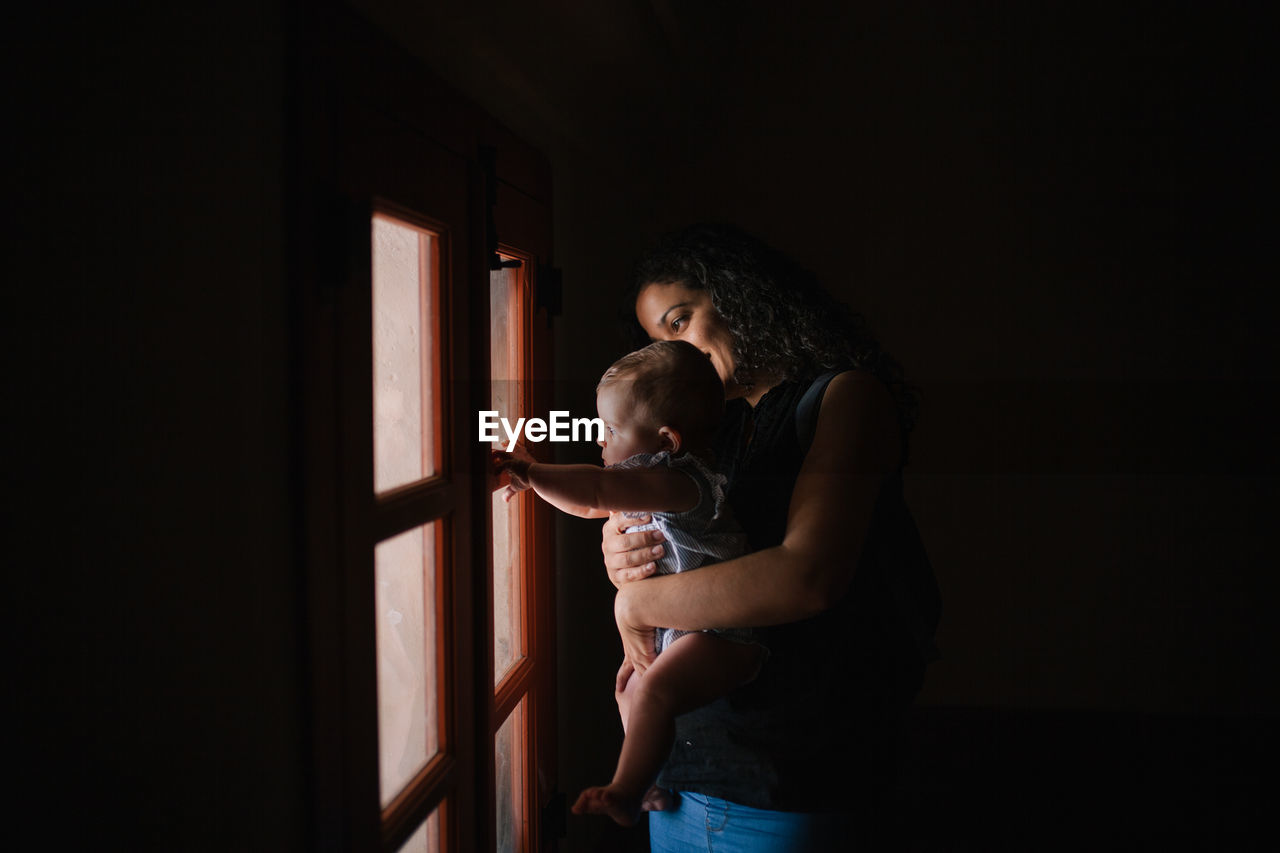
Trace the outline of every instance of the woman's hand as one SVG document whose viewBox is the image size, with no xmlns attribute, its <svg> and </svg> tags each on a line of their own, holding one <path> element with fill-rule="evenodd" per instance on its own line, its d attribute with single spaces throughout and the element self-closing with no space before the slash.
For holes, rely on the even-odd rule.
<svg viewBox="0 0 1280 853">
<path fill-rule="evenodd" d="M 509 502 L 517 493 L 531 488 L 528 476 L 529 467 L 535 460 L 522 445 L 516 445 L 514 452 L 491 450 L 491 464 L 494 474 L 500 478 L 500 485 L 502 485 L 501 477 L 505 474 L 507 481 L 503 490 L 503 500 Z"/>
<path fill-rule="evenodd" d="M 626 516 L 621 513 L 612 513 L 602 528 L 602 552 L 605 566 L 611 582 L 620 590 L 624 584 L 651 576 L 657 570 L 655 561 L 665 553 L 664 546 L 660 544 L 664 538 L 660 530 L 652 530 L 633 533 L 622 532 L 627 528 L 648 523 L 651 519 L 650 515 Z"/>
<path fill-rule="evenodd" d="M 642 587 L 630 587 L 624 586 L 619 589 L 615 597 L 615 619 L 621 640 L 625 657 L 635 671 L 642 675 L 656 658 L 655 641 L 655 626 L 641 624 L 638 614 L 634 611 L 633 601 L 635 594 L 642 591 Z M 620 670 L 619 679 L 623 676 Z"/>
<path fill-rule="evenodd" d="M 625 656 L 615 677 L 615 693 L 620 694 L 624 692 L 631 677 L 635 669 L 630 659 Z"/>
</svg>

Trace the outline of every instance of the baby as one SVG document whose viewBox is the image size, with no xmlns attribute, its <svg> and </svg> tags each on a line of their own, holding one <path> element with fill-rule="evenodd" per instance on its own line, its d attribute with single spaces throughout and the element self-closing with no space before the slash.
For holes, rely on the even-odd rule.
<svg viewBox="0 0 1280 853">
<path fill-rule="evenodd" d="M 597 386 L 597 411 L 606 428 L 600 444 L 605 466 L 544 464 L 494 450 L 494 467 L 509 476 L 505 499 L 530 488 L 558 509 L 585 518 L 605 518 L 612 512 L 649 513 L 653 522 L 637 529 L 657 529 L 664 535 L 665 555 L 656 561 L 658 573 L 676 573 L 740 555 L 747 541 L 732 518 L 722 490 L 725 478 L 711 470 L 705 458 L 724 407 L 724 388 L 708 357 L 689 343 L 661 341 L 624 356 L 607 370 Z M 755 677 L 765 653 L 745 629 L 691 632 L 659 628 L 654 639 L 658 657 L 643 675 L 633 672 L 618 697 L 625 738 L 612 782 L 584 790 L 573 807 L 575 813 L 605 813 L 621 825 L 634 825 L 643 807 L 662 807 L 660 796 L 645 797 L 672 748 L 675 717 L 713 701 Z"/>
</svg>

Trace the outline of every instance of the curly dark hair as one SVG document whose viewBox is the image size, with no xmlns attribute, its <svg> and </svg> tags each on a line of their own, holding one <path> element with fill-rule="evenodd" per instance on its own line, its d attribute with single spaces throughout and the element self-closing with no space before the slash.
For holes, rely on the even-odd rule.
<svg viewBox="0 0 1280 853">
<path fill-rule="evenodd" d="M 914 427 L 918 406 L 917 390 L 904 381 L 901 367 L 868 331 L 863 317 L 832 297 L 810 272 L 781 252 L 733 225 L 701 223 L 670 232 L 637 259 L 631 272 L 627 298 L 620 313 L 634 347 L 649 342 L 634 313 L 635 301 L 646 284 L 679 282 L 688 287 L 709 291 L 711 301 L 732 335 L 736 383 L 750 385 L 754 377 L 781 372 L 783 380 L 808 380 L 827 370 L 865 369 L 883 380 L 895 399 L 904 433 Z"/>
</svg>

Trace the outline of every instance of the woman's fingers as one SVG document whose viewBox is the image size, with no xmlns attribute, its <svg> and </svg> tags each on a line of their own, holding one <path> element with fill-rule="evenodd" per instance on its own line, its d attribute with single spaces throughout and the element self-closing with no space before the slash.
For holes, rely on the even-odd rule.
<svg viewBox="0 0 1280 853">
<path fill-rule="evenodd" d="M 661 544 L 664 538 L 661 531 L 654 530 L 628 534 L 618 534 L 612 538 L 607 535 L 601 547 L 607 565 L 617 568 L 632 568 L 659 558 L 665 553 L 665 547 Z"/>
<path fill-rule="evenodd" d="M 649 531 L 644 533 L 615 535 L 612 540 L 606 533 L 606 540 L 602 545 L 605 567 L 612 583 L 617 586 L 646 578 L 654 574 L 657 568 L 655 561 L 663 555 L 664 551 L 662 544 L 648 544 L 660 542 L 660 538 L 649 535 L 659 533 L 656 531 Z"/>
<path fill-rule="evenodd" d="M 624 657 L 615 679 L 615 691 L 619 693 L 625 690 L 627 684 L 635 669 L 629 658 Z"/>
<path fill-rule="evenodd" d="M 610 576 L 614 583 L 615 587 L 619 587 L 624 584 L 642 580 L 652 576 L 656 571 L 656 564 L 651 562 L 631 569 L 622 569 L 610 572 Z"/>
<path fill-rule="evenodd" d="M 633 614 L 634 610 L 628 594 L 629 590 L 621 590 L 615 597 L 615 618 L 626 661 L 630 663 L 636 673 L 643 674 L 656 658 L 654 627 L 640 624 L 638 618 Z"/>
<path fill-rule="evenodd" d="M 620 635 L 624 651 L 635 673 L 643 674 L 656 658 L 656 654 L 654 650 L 654 628 L 631 626 L 619 623 Z"/>
<path fill-rule="evenodd" d="M 650 516 L 646 515 L 632 518 L 628 518 L 623 512 L 612 512 L 602 528 L 604 537 L 607 542 L 610 536 L 622 536 L 625 528 L 637 524 L 643 524 L 650 520 Z"/>
<path fill-rule="evenodd" d="M 662 544 L 664 537 L 661 531 L 655 530 L 624 533 L 622 529 L 647 522 L 650 517 L 628 518 L 619 513 L 614 513 L 602 528 L 602 553 L 605 565 L 615 585 L 641 579 L 653 574 L 656 569 L 655 561 L 665 555 L 665 548 Z"/>
<path fill-rule="evenodd" d="M 664 537 L 661 532 L 656 530 L 631 533 L 622 532 L 628 527 L 646 523 L 650 520 L 649 516 L 627 517 L 620 513 L 614 513 L 602 527 L 602 553 L 609 578 L 615 587 L 648 577 L 656 571 L 656 560 L 665 554 L 665 550 L 661 543 Z"/>
</svg>

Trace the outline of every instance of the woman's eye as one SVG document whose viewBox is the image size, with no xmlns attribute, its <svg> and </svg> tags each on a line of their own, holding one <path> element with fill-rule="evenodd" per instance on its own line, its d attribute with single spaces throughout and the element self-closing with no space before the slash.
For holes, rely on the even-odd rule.
<svg viewBox="0 0 1280 853">
<path fill-rule="evenodd" d="M 681 326 L 684 325 L 687 318 L 683 316 L 674 319 L 671 323 L 671 327 L 673 331 L 679 331 Z"/>
</svg>

